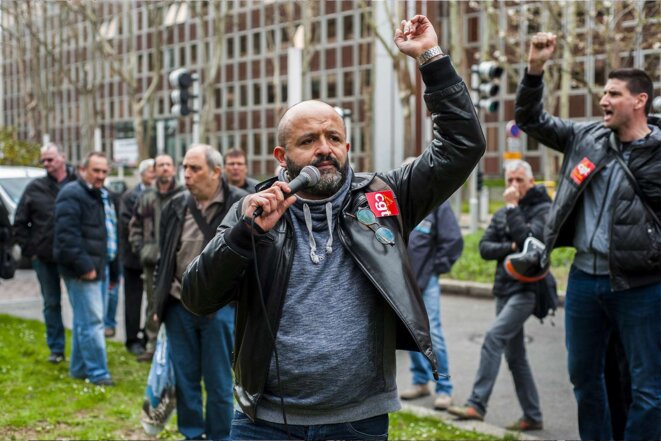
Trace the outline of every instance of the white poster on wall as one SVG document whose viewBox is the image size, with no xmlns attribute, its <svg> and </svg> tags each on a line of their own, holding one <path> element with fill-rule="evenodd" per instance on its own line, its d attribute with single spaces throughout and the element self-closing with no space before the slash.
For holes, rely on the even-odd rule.
<svg viewBox="0 0 661 441">
<path fill-rule="evenodd" d="M 127 138 L 125 139 L 115 139 L 113 142 L 113 158 L 114 162 L 128 166 L 134 166 L 138 163 L 139 155 L 138 146 L 135 138 Z"/>
</svg>

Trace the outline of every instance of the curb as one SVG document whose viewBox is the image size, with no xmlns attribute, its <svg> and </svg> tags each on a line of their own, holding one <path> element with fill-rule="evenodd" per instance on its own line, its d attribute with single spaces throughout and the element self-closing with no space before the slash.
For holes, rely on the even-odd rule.
<svg viewBox="0 0 661 441">
<path fill-rule="evenodd" d="M 470 420 L 458 420 L 446 411 L 440 411 L 399 401 L 402 403 L 402 410 L 412 414 L 418 417 L 427 417 L 436 419 L 455 428 L 467 431 L 474 431 L 493 436 L 503 438 L 507 435 L 508 439 L 540 440 L 540 438 L 533 436 L 528 433 L 513 431 L 509 431 L 500 427 L 482 421 Z"/>
<path fill-rule="evenodd" d="M 441 286 L 441 290 L 442 294 L 468 296 L 468 297 L 492 299 L 493 297 L 492 292 L 493 286 L 492 284 L 451 279 L 439 278 L 439 282 Z M 565 291 L 558 291 L 559 308 L 564 305 L 565 295 Z"/>
</svg>

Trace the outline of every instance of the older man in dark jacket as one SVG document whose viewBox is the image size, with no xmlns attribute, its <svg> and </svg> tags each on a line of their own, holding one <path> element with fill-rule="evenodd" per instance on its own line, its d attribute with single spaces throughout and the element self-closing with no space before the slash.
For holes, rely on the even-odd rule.
<svg viewBox="0 0 661 441">
<path fill-rule="evenodd" d="M 182 276 L 187 266 L 202 250 L 214 235 L 221 221 L 234 203 L 248 193 L 227 183 L 222 177 L 222 155 L 209 145 L 193 145 L 188 150 L 183 161 L 185 183 L 187 190 L 175 196 L 164 206 L 161 219 L 159 243 L 160 256 L 155 283 L 155 301 L 156 319 L 165 323 L 170 346 L 170 354 L 175 374 L 178 429 L 188 439 L 205 439 L 222 440 L 229 439 L 231 419 L 233 410 L 231 365 L 233 344 L 235 307 L 230 305 L 204 317 L 198 317 L 187 310 L 180 302 Z M 201 384 L 203 378 L 206 392 L 206 412 L 203 412 L 203 402 Z"/>
<path fill-rule="evenodd" d="M 497 261 L 493 294 L 496 298 L 496 318 L 485 335 L 481 350 L 480 361 L 472 391 L 465 407 L 449 407 L 449 412 L 461 418 L 483 420 L 486 413 L 488 401 L 496 381 L 502 357 L 504 353 L 513 378 L 517 396 L 524 415 L 507 428 L 513 430 L 540 430 L 543 426 L 538 394 L 527 358 L 524 337 L 524 323 L 532 315 L 535 305 L 536 284 L 520 282 L 506 273 L 504 262 L 507 256 L 522 249 L 526 239 L 531 236 L 541 240 L 551 200 L 543 186 L 535 186 L 531 166 L 525 161 L 513 161 L 506 165 L 506 189 L 504 195 L 506 206 L 494 215 L 478 246 L 483 259 Z"/>
<path fill-rule="evenodd" d="M 283 171 L 230 210 L 217 235 L 190 266 L 184 278 L 182 302 L 192 312 L 207 315 L 235 300 L 238 304 L 235 356 L 235 395 L 240 408 L 235 414 L 231 436 L 236 439 L 276 439 L 305 437 L 311 429 L 329 439 L 365 438 L 386 439 L 389 413 L 400 408 L 395 379 L 395 347 L 423 352 L 436 371 L 425 307 L 408 263 L 406 240 L 411 230 L 463 183 L 485 150 L 484 140 L 468 91 L 439 47 L 435 31 L 427 18 L 418 14 L 395 31 L 395 41 L 401 52 L 418 59 L 427 89 L 425 96 L 436 130 L 433 142 L 414 163 L 380 174 L 355 174 L 349 164 L 344 122 L 329 104 L 309 100 L 291 107 L 280 120 L 274 155 Z M 289 184 L 307 165 L 317 166 L 321 176 L 318 183 L 292 196 Z M 251 221 L 258 206 L 264 213 Z"/>
<path fill-rule="evenodd" d="M 72 346 L 70 365 L 70 375 L 75 378 L 87 379 L 94 384 L 105 386 L 113 385 L 107 364 L 103 316 L 104 312 L 103 293 L 106 288 L 106 269 L 110 266 L 110 283 L 118 283 L 118 273 L 115 260 L 115 266 L 108 265 L 109 250 L 111 246 L 105 218 L 105 210 L 101 192 L 109 168 L 107 159 L 102 152 L 92 152 L 84 160 L 80 170 L 82 178 L 66 185 L 57 196 L 55 207 L 55 229 L 53 251 L 55 259 L 66 286 L 73 311 Z"/>
<path fill-rule="evenodd" d="M 618 69 L 609 73 L 600 105 L 604 113 L 603 121 L 575 122 L 555 117 L 544 111 L 542 101 L 544 90 L 542 78 L 545 64 L 552 57 L 556 44 L 556 35 L 538 32 L 531 41 L 527 70 L 517 92 L 516 105 L 516 123 L 530 136 L 564 154 L 557 192 L 544 234 L 548 252 L 555 246 L 574 246 L 576 255 L 570 272 L 565 303 L 566 339 L 569 373 L 578 405 L 579 432 L 582 439 L 612 439 L 610 411 L 604 391 L 604 361 L 609 335 L 617 328 L 631 374 L 632 400 L 624 433 L 624 439 L 661 439 L 661 352 L 659 345 L 661 338 L 661 232 L 661 140 L 661 120 L 649 116 L 653 94 L 653 82 L 645 72 L 638 69 Z"/>
<path fill-rule="evenodd" d="M 65 334 L 61 311 L 61 280 L 53 255 L 54 213 L 55 200 L 61 188 L 68 183 L 77 180 L 74 167 L 67 164 L 64 156 L 57 145 L 51 143 L 42 148 L 40 161 L 47 172 L 46 176 L 33 180 L 26 188 L 17 206 L 13 227 L 14 242 L 20 246 L 22 255 L 30 258 L 39 282 L 43 299 L 43 310 L 47 341 L 50 352 L 48 362 L 59 363 L 65 359 Z"/>
</svg>

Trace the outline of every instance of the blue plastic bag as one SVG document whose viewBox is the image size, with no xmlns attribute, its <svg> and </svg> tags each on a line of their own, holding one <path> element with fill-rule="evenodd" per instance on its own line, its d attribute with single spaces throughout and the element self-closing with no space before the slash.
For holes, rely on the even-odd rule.
<svg viewBox="0 0 661 441">
<path fill-rule="evenodd" d="M 141 422 L 146 434 L 152 436 L 156 435 L 163 430 L 168 420 L 172 414 L 176 406 L 175 383 L 174 373 L 169 354 L 169 347 L 165 325 L 162 324 L 157 338 L 155 350 L 147 382 L 143 404 Z"/>
</svg>

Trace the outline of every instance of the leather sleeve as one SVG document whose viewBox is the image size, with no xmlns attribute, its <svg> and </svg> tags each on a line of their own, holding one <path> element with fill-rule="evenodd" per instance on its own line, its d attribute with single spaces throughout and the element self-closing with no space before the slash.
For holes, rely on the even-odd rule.
<svg viewBox="0 0 661 441">
<path fill-rule="evenodd" d="M 440 89 L 438 85 L 427 83 L 427 92 L 424 97 L 428 108 L 432 115 L 434 134 L 432 142 L 414 162 L 380 175 L 393 189 L 398 200 L 404 228 L 403 234 L 406 241 L 410 231 L 429 213 L 436 207 L 451 196 L 466 180 L 485 151 L 485 139 L 471 99 L 465 84 L 456 73 L 450 62 L 449 57 L 444 57 L 433 63 L 434 72 L 425 72 L 424 81 L 443 81 Z"/>
<path fill-rule="evenodd" d="M 543 109 L 543 96 L 544 88 L 542 76 L 529 75 L 527 71 L 517 89 L 515 104 L 515 119 L 517 126 L 534 139 L 555 150 L 564 153 L 566 148 L 570 143 L 574 135 L 574 123 L 551 115 Z"/>
<path fill-rule="evenodd" d="M 211 314 L 233 300 L 237 292 L 237 287 L 241 281 L 249 264 L 252 264 L 251 233 L 250 227 L 241 220 L 241 199 L 231 208 L 219 226 L 218 233 L 207 245 L 200 255 L 189 265 L 183 277 L 182 284 L 182 302 L 187 309 L 193 313 L 200 315 Z"/>
</svg>

